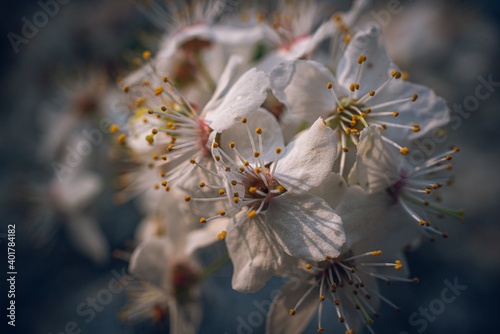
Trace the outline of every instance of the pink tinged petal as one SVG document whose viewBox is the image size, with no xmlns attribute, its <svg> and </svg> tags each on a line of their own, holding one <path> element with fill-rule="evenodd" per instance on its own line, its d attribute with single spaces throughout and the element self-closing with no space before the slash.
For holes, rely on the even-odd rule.
<svg viewBox="0 0 500 334">
<path fill-rule="evenodd" d="M 371 27 L 366 30 L 357 33 L 353 39 L 349 44 L 337 68 L 338 83 L 344 87 L 349 87 L 352 83 L 360 83 L 360 88 L 356 96 L 359 98 L 365 95 L 371 90 L 375 90 L 385 82 L 390 76 L 391 71 L 398 68 L 392 63 L 387 51 L 383 42 L 380 30 L 374 27 Z M 366 55 L 367 59 L 362 65 L 360 81 L 356 82 L 356 77 L 359 66 L 358 59 L 362 55 Z"/>
<path fill-rule="evenodd" d="M 217 132 L 221 132 L 240 122 L 242 118 L 246 117 L 260 107 L 267 97 L 267 91 L 269 84 L 268 78 L 264 72 L 259 72 L 254 68 L 242 75 L 239 80 L 235 83 L 224 97 L 221 103 L 214 109 L 207 111 L 205 119 L 211 128 Z"/>
<path fill-rule="evenodd" d="M 318 288 L 314 288 L 301 303 L 294 315 L 290 315 L 290 311 L 309 290 L 311 285 L 304 283 L 299 283 L 292 280 L 282 286 L 271 304 L 266 323 L 266 334 L 301 334 L 307 326 L 314 315 L 319 304 L 318 298 L 319 294 Z"/>
<path fill-rule="evenodd" d="M 259 109 L 248 116 L 246 124 L 250 130 L 250 132 L 257 150 L 263 157 L 266 164 L 276 160 L 275 148 L 284 148 L 284 142 L 280 126 L 274 115 L 264 109 Z M 221 133 L 220 138 L 220 147 L 232 157 L 234 158 L 235 154 L 229 147 L 229 143 L 234 142 L 239 153 L 248 161 L 254 161 L 254 152 L 246 129 L 244 124 L 239 123 Z M 260 152 L 259 137 L 261 137 L 264 152 Z M 262 129 L 262 134 L 258 135 L 255 131 L 258 127 Z"/>
<path fill-rule="evenodd" d="M 255 292 L 262 288 L 265 284 L 275 273 L 282 263 L 284 254 L 281 248 L 272 237 L 264 223 L 260 215 L 244 222 L 228 233 L 225 239 L 229 255 L 232 261 L 234 268 L 232 280 L 232 288 L 240 292 Z"/>
<path fill-rule="evenodd" d="M 294 194 L 286 193 L 274 199 L 270 204 L 265 216 L 266 223 L 275 238 L 284 251 L 292 257 L 315 261 L 324 261 L 326 254 L 335 257 L 340 254 L 340 250 L 346 239 L 342 225 L 342 220 L 324 200 L 320 198 L 306 193 L 302 194 Z"/>
<path fill-rule="evenodd" d="M 129 272 L 136 276 L 153 284 L 159 287 L 164 287 L 169 286 L 166 284 L 168 277 L 168 267 L 171 263 L 171 259 L 169 255 L 174 251 L 169 245 L 166 239 L 152 238 L 143 242 L 136 248 L 131 257 L 129 267 Z"/>
<path fill-rule="evenodd" d="M 306 131 L 295 140 L 288 145 L 283 157 L 279 160 L 276 168 L 275 177 L 285 188 L 289 192 L 300 193 L 321 185 L 330 174 L 337 152 L 336 136 L 332 129 L 326 126 L 320 118 Z"/>
<path fill-rule="evenodd" d="M 327 87 L 327 83 L 336 81 L 328 69 L 319 63 L 312 61 L 307 61 L 297 60 L 295 61 L 286 61 L 275 67 L 270 74 L 271 88 L 277 99 L 286 105 L 288 112 L 295 117 L 312 123 L 319 117 L 325 117 L 331 113 L 336 107 L 335 100 L 331 92 Z"/>
</svg>

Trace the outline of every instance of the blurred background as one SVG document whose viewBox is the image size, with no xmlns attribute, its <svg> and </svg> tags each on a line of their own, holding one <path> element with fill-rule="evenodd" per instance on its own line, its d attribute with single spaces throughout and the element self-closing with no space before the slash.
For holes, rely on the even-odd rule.
<svg viewBox="0 0 500 334">
<path fill-rule="evenodd" d="M 88 307 L 78 310 L 82 303 L 91 303 L 112 280 L 123 276 L 128 265 L 114 249 L 126 250 L 142 217 L 133 200 L 116 206 L 114 175 L 120 167 L 109 162 L 109 149 L 112 138 L 107 120 L 119 115 L 119 102 L 106 100 L 107 87 L 112 86 L 115 79 L 134 68 L 134 60 L 158 31 L 129 1 L 111 0 L 73 0 L 60 6 L 44 26 L 27 32 L 31 37 L 13 42 L 11 32 L 20 35 L 24 17 L 31 19 L 42 9 L 36 1 L 5 2 L 2 7 L 1 99 L 0 146 L 0 191 L 2 226 L 0 233 L 1 253 L 7 255 L 7 224 L 16 224 L 16 328 L 6 327 L 6 317 L 2 321 L 2 333 L 168 333 L 168 326 L 154 326 L 149 322 L 128 326 L 117 315 L 127 302 L 124 290 L 111 294 L 108 304 L 95 309 L 92 319 Z M 497 203 L 500 198 L 498 135 L 500 88 L 500 2 L 486 0 L 464 1 L 400 0 L 398 13 L 389 13 L 390 1 L 379 0 L 359 21 L 359 28 L 374 22 L 381 25 L 392 60 L 410 74 L 410 80 L 433 88 L 448 101 L 453 117 L 449 128 L 434 135 L 434 140 L 417 144 L 421 151 L 432 150 L 434 145 L 457 146 L 462 150 L 454 159 L 455 183 L 442 194 L 446 204 L 466 209 L 466 223 L 444 220 L 442 226 L 451 236 L 447 239 L 425 244 L 407 255 L 412 274 L 420 278 L 420 284 L 382 287 L 383 294 L 398 304 L 403 311 L 399 314 L 385 305 L 381 310 L 382 319 L 373 326 L 377 333 L 451 333 L 496 332 L 500 273 L 500 228 Z M 241 294 L 231 290 L 230 277 L 233 270 L 229 264 L 204 282 L 203 298 L 204 312 L 201 333 L 263 333 L 265 323 L 262 306 L 267 308 L 272 291 L 281 285 L 281 279 L 272 279 L 263 290 L 254 294 Z M 56 182 L 54 156 L 67 156 L 72 146 L 85 132 L 94 138 L 84 165 L 78 163 L 65 187 Z M 417 324 L 409 320 L 415 312 L 431 307 L 446 286 L 446 281 L 467 287 L 437 315 Z M 82 213 L 91 220 L 82 230 L 77 217 Z M 94 90 L 81 94 L 81 82 L 89 83 Z M 331 1 L 340 8 L 349 7 L 349 1 Z M 6 288 L 2 292 L 2 310 L 7 308 Z M 66 116 L 64 106 L 73 110 L 73 117 Z M 324 327 L 331 327 L 337 320 L 333 316 Z M 105 110 L 102 105 L 116 105 L 116 110 Z M 308 331 L 316 332 L 314 319 Z M 2 270 L 2 282 L 6 281 L 6 270 Z M 245 326 L 250 322 L 261 324 L 254 327 Z M 215 246 L 214 255 L 222 251 Z M 413 320 L 426 319 L 420 315 Z"/>
</svg>

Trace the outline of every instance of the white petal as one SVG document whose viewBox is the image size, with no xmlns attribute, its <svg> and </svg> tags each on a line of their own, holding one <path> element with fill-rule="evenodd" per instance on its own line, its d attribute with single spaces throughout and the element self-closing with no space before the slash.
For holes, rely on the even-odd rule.
<svg viewBox="0 0 500 334">
<path fill-rule="evenodd" d="M 130 260 L 129 271 L 134 275 L 159 287 L 167 287 L 168 273 L 168 267 L 171 263 L 171 256 L 168 256 L 175 250 L 171 248 L 167 240 L 168 239 L 152 238 L 141 243 L 134 251 Z"/>
<path fill-rule="evenodd" d="M 354 83 L 360 83 L 360 88 L 356 96 L 359 97 L 363 96 L 371 90 L 375 90 L 387 80 L 390 76 L 391 70 L 398 69 L 395 65 L 391 63 L 388 53 L 383 42 L 380 30 L 374 27 L 371 27 L 363 31 L 357 33 L 346 49 L 337 69 L 338 81 L 342 86 L 347 88 Z M 366 55 L 367 59 L 362 65 L 361 76 L 359 82 L 356 82 L 356 75 L 359 67 L 358 58 L 362 55 Z"/>
<path fill-rule="evenodd" d="M 229 58 L 229 60 L 227 64 L 217 83 L 216 89 L 210 101 L 206 104 L 202 113 L 215 107 L 215 102 L 225 94 L 229 89 L 229 83 L 233 80 L 236 73 L 237 68 L 242 64 L 242 57 L 238 55 L 234 55 Z"/>
<path fill-rule="evenodd" d="M 371 126 L 362 131 L 358 148 L 356 162 L 356 169 L 359 182 L 361 186 L 367 188 L 371 192 L 383 191 L 390 186 L 398 175 L 398 163 L 391 151 L 395 150 L 386 144 L 381 137 L 381 132 L 379 128 L 375 126 Z"/>
<path fill-rule="evenodd" d="M 91 218 L 83 216 L 78 216 L 73 218 L 69 218 L 67 222 L 67 232 L 72 243 L 81 253 L 89 257 L 93 261 L 98 264 L 106 264 L 110 258 L 110 246 L 97 221 Z"/>
<path fill-rule="evenodd" d="M 215 109 L 207 111 L 205 118 L 207 122 L 214 131 L 221 132 L 230 127 L 238 122 L 244 117 L 246 117 L 260 107 L 267 97 L 267 89 L 269 85 L 268 79 L 264 72 L 259 72 L 255 69 L 251 69 L 244 74 L 233 86 L 224 97 L 222 102 Z"/>
<path fill-rule="evenodd" d="M 324 182 L 319 186 L 310 190 L 309 193 L 313 195 L 317 196 L 325 200 L 332 208 L 336 208 L 337 206 L 342 200 L 347 190 L 347 186 L 342 176 L 336 173 L 332 172 Z"/>
<path fill-rule="evenodd" d="M 260 151 L 259 146 L 259 138 L 260 136 L 263 144 L 263 152 L 260 152 L 263 157 L 266 164 L 275 160 L 276 156 L 275 150 L 277 147 L 284 148 L 284 142 L 280 126 L 274 115 L 264 109 L 259 109 L 247 116 L 247 122 L 246 124 L 249 128 L 257 151 Z M 220 134 L 220 147 L 231 156 L 234 157 L 234 151 L 228 147 L 230 142 L 234 142 L 239 153 L 248 161 L 253 161 L 254 150 L 252 149 L 251 142 L 244 124 L 240 122 Z M 256 134 L 255 131 L 259 126 L 263 131 L 261 135 Z"/>
<path fill-rule="evenodd" d="M 297 61 L 286 61 L 275 67 L 270 74 L 271 89 L 278 100 L 286 105 L 289 113 L 298 118 L 312 123 L 319 117 L 327 117 L 335 108 L 336 104 L 333 96 L 331 92 L 327 87 L 328 82 L 334 82 L 335 80 L 331 72 L 325 67 L 319 63 L 312 61 L 295 60 Z"/>
<path fill-rule="evenodd" d="M 318 307 L 319 303 L 318 299 L 319 293 L 318 288 L 314 288 L 303 301 L 300 305 L 294 316 L 290 316 L 290 311 L 307 292 L 310 289 L 311 285 L 304 283 L 297 285 L 299 283 L 291 281 L 283 285 L 278 292 L 271 305 L 268 315 L 266 325 L 266 334 L 300 334 L 306 328 Z"/>
<path fill-rule="evenodd" d="M 280 159 L 276 168 L 275 178 L 290 192 L 302 192 L 321 185 L 330 174 L 336 156 L 337 150 L 336 136 L 332 129 L 326 126 L 320 118 L 305 132 L 287 146 L 284 156 Z"/>
<path fill-rule="evenodd" d="M 292 194 L 286 193 L 273 199 L 265 215 L 266 223 L 272 233 L 285 252 L 292 257 L 315 261 L 321 261 L 325 259 L 325 255 L 329 255 L 335 257 L 339 255 L 341 248 L 345 241 L 345 236 L 341 219 L 323 199 L 306 193 L 302 194 Z"/>
<path fill-rule="evenodd" d="M 281 248 L 271 236 L 261 218 L 260 214 L 251 220 L 243 223 L 228 233 L 226 237 L 226 243 L 234 268 L 232 280 L 232 288 L 240 292 L 255 292 L 264 286 L 267 281 L 271 278 L 281 265 L 283 256 L 283 252 Z"/>
</svg>

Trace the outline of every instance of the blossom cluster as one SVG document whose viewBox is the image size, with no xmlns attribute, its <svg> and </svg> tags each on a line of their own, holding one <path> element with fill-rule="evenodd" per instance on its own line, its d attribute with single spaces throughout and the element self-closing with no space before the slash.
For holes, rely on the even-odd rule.
<svg viewBox="0 0 500 334">
<path fill-rule="evenodd" d="M 139 197 L 145 216 L 136 235 L 138 244 L 130 258 L 130 272 L 144 281 L 134 289 L 134 297 L 123 311 L 122 317 L 132 322 L 150 317 L 157 321 L 169 315 L 172 333 L 195 333 L 201 320 L 200 283 L 214 268 L 210 266 L 203 268 L 196 257 L 214 243 L 224 243 L 233 266 L 232 288 L 240 292 L 258 292 L 274 275 L 289 278 L 277 294 L 267 317 L 266 332 L 271 333 L 301 333 L 313 315 L 318 311 L 318 332 L 323 332 L 321 316 L 336 316 L 347 333 L 370 331 L 382 302 L 398 310 L 397 305 L 379 293 L 377 282 L 417 282 L 418 278 L 410 278 L 403 252 L 426 238 L 448 237 L 436 224 L 436 218 L 446 215 L 463 220 L 463 212 L 440 205 L 440 188 L 451 183 L 450 161 L 459 148 L 453 147 L 418 161 L 408 159 L 415 141 L 446 125 L 450 118 L 446 102 L 431 89 L 408 81 L 408 75 L 392 63 L 378 27 L 355 28 L 356 20 L 367 4 L 356 0 L 349 11 L 336 13 L 313 1 L 280 1 L 273 15 L 257 4 L 237 10 L 229 3 L 192 0 L 180 6 L 177 2 L 155 3 L 146 11 L 154 21 L 170 23 L 156 53 L 143 51 L 143 66 L 120 80 L 123 98 L 131 112 L 127 120 L 110 128 L 133 167 L 122 175 L 121 198 Z"/>
</svg>

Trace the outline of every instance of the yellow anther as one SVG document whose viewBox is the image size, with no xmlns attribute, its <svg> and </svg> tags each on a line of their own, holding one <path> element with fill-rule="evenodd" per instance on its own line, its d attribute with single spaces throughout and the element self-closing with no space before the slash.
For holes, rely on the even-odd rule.
<svg viewBox="0 0 500 334">
<path fill-rule="evenodd" d="M 188 202 L 192 199 L 191 198 L 190 196 L 186 196 L 185 199 L 186 202 Z"/>
<path fill-rule="evenodd" d="M 461 150 L 457 147 L 454 147 L 453 150 L 455 153 L 460 151 Z"/>
<path fill-rule="evenodd" d="M 255 169 L 255 172 L 258 174 L 260 174 L 262 171 L 263 170 L 259 167 Z"/>
<path fill-rule="evenodd" d="M 200 188 L 202 188 L 206 185 L 205 184 L 204 182 L 200 182 L 199 185 Z"/>
<path fill-rule="evenodd" d="M 250 186 L 249 191 L 251 194 L 255 194 L 257 192 L 257 188 L 255 187 L 251 187 Z"/>
<path fill-rule="evenodd" d="M 261 23 L 262 22 L 265 20 L 265 13 L 261 12 L 257 14 L 256 18 L 257 22 Z"/>
<path fill-rule="evenodd" d="M 403 81 L 407 81 L 409 78 L 409 73 L 405 71 L 403 71 L 402 74 L 402 79 Z"/>
<path fill-rule="evenodd" d="M 421 129 L 419 125 L 418 124 L 414 124 L 412 131 L 415 132 L 419 132 Z"/>
<path fill-rule="evenodd" d="M 296 314 L 296 310 L 292 309 L 291 308 L 289 312 L 291 316 L 292 315 L 295 315 Z"/>
<path fill-rule="evenodd" d="M 409 149 L 407 147 L 403 147 L 400 151 L 401 154 L 406 155 L 409 153 Z"/>
<path fill-rule="evenodd" d="M 306 268 L 309 269 L 313 268 L 312 267 L 312 265 L 310 264 L 306 264 Z"/>
<path fill-rule="evenodd" d="M 424 193 L 425 191 L 425 194 L 430 194 L 431 193 L 431 189 L 425 189 Z"/>
<path fill-rule="evenodd" d="M 249 162 L 248 161 L 244 161 L 243 165 L 245 166 L 249 166 Z"/>
<path fill-rule="evenodd" d="M 418 96 L 417 94 L 414 94 L 412 98 L 411 99 L 412 102 L 415 102 L 417 100 Z"/>
<path fill-rule="evenodd" d="M 219 213 L 220 216 L 225 216 L 226 212 L 224 210 L 220 210 Z"/>
<path fill-rule="evenodd" d="M 236 180 L 232 180 L 231 183 L 233 186 L 236 186 L 237 182 Z"/>
<path fill-rule="evenodd" d="M 143 58 L 147 60 L 148 59 L 151 57 L 151 52 L 149 51 L 144 51 L 142 54 Z"/>
<path fill-rule="evenodd" d="M 248 218 L 254 218 L 256 215 L 257 214 L 255 210 L 251 210 L 247 215 Z"/>
<path fill-rule="evenodd" d="M 222 231 L 219 235 L 218 233 L 218 239 L 221 240 L 222 240 L 226 237 L 227 233 L 226 231 Z"/>
<path fill-rule="evenodd" d="M 216 142 L 214 142 L 212 146 L 214 148 L 218 148 L 219 146 L 220 145 Z"/>
<path fill-rule="evenodd" d="M 162 107 L 160 108 L 162 111 L 166 111 L 168 109 L 164 106 L 160 106 Z"/>
<path fill-rule="evenodd" d="M 236 192 L 232 195 L 235 197 L 239 197 L 239 193 L 237 192 Z"/>
<path fill-rule="evenodd" d="M 345 132 L 347 135 L 351 134 L 351 130 L 352 131 L 350 128 L 346 128 L 345 131 Z"/>
<path fill-rule="evenodd" d="M 447 170 L 451 170 L 452 169 L 452 165 L 451 164 L 447 164 L 446 167 Z"/>
<path fill-rule="evenodd" d="M 344 109 L 344 107 L 343 106 L 339 106 L 337 109 L 338 112 L 342 112 Z"/>
<path fill-rule="evenodd" d="M 110 133 L 114 134 L 118 132 L 119 131 L 119 127 L 117 125 L 113 124 L 112 124 L 109 129 L 110 131 Z"/>
<path fill-rule="evenodd" d="M 358 60 L 358 64 L 361 64 L 366 61 L 367 57 L 364 55 L 360 55 L 362 56 L 359 56 Z"/>
<path fill-rule="evenodd" d="M 331 82 L 328 82 L 327 84 L 327 88 L 330 89 L 332 89 L 333 85 Z"/>
<path fill-rule="evenodd" d="M 279 148 L 279 147 L 275 149 L 275 151 L 278 155 L 279 154 L 282 152 L 282 148 Z"/>
<path fill-rule="evenodd" d="M 154 188 L 155 190 L 159 189 L 159 185 L 158 184 L 154 184 Z"/>
<path fill-rule="evenodd" d="M 123 87 L 123 92 L 128 93 L 130 89 L 131 88 L 127 85 Z"/>
<path fill-rule="evenodd" d="M 240 203 L 239 202 L 239 198 L 233 198 L 233 202 L 236 204 Z"/>
<path fill-rule="evenodd" d="M 233 142 L 232 141 L 229 145 L 230 148 L 234 148 L 235 147 L 235 143 Z"/>
<path fill-rule="evenodd" d="M 260 156 L 260 152 L 256 151 L 257 152 L 253 152 L 255 153 L 253 154 L 255 158 L 256 158 Z"/>
<path fill-rule="evenodd" d="M 367 108 L 366 111 L 366 113 L 371 113 L 372 109 L 371 111 L 371 108 Z"/>
<path fill-rule="evenodd" d="M 452 156 L 451 155 L 447 155 L 445 159 L 447 160 L 451 160 L 452 158 Z"/>
<path fill-rule="evenodd" d="M 325 297 L 323 296 L 319 296 L 319 301 L 324 301 L 325 299 Z"/>
<path fill-rule="evenodd" d="M 375 91 L 371 90 L 369 93 L 369 95 L 373 97 L 375 95 Z"/>
<path fill-rule="evenodd" d="M 152 134 L 154 134 L 154 135 L 158 133 L 158 130 L 155 128 L 152 129 Z"/>
<path fill-rule="evenodd" d="M 345 38 L 344 39 L 344 43 L 347 44 L 349 43 L 351 38 L 349 34 L 346 34 Z"/>
<path fill-rule="evenodd" d="M 286 190 L 285 189 L 283 186 L 279 185 L 275 188 L 281 193 L 282 193 Z"/>
<path fill-rule="evenodd" d="M 126 143 L 126 136 L 125 134 L 121 134 L 117 139 L 118 143 L 123 145 L 124 144 Z"/>
<path fill-rule="evenodd" d="M 261 128 L 257 128 L 255 131 L 256 134 L 262 134 L 263 130 Z"/>
<path fill-rule="evenodd" d="M 136 103 L 137 107 L 141 107 L 146 101 L 146 98 L 142 97 L 140 97 L 136 99 Z"/>
<path fill-rule="evenodd" d="M 225 190 L 221 189 L 220 189 L 218 193 L 219 193 L 220 197 L 221 196 L 225 194 Z"/>
<path fill-rule="evenodd" d="M 171 152 L 174 148 L 174 146 L 173 145 L 169 145 L 167 148 L 167 151 Z"/>
<path fill-rule="evenodd" d="M 239 171 L 243 173 L 245 170 L 245 168 L 244 167 L 241 167 L 240 166 Z"/>
<path fill-rule="evenodd" d="M 352 92 L 354 92 L 356 87 L 355 88 L 355 84 L 354 83 L 350 85 L 349 90 Z"/>
<path fill-rule="evenodd" d="M 362 112 L 360 115 L 360 117 L 365 118 L 366 117 L 366 113 Z"/>
<path fill-rule="evenodd" d="M 165 188 L 166 191 L 168 192 L 170 190 L 170 186 L 168 184 Z"/>
<path fill-rule="evenodd" d="M 373 256 L 380 256 L 382 253 L 382 251 L 378 250 L 379 251 L 374 251 L 370 254 Z"/>
<path fill-rule="evenodd" d="M 356 120 L 353 119 L 350 123 L 351 127 L 357 126 L 355 125 L 357 124 Z"/>
<path fill-rule="evenodd" d="M 355 89 L 358 90 L 359 90 L 360 86 L 359 83 L 356 83 L 355 85 Z"/>
<path fill-rule="evenodd" d="M 152 156 L 153 160 L 158 160 L 158 155 L 157 154 L 153 154 Z"/>
<path fill-rule="evenodd" d="M 402 269 L 402 262 L 400 260 L 396 260 L 395 262 L 396 266 L 395 264 L 395 269 L 398 270 Z"/>
<path fill-rule="evenodd" d="M 347 147 L 343 147 L 343 152 L 347 153 L 348 151 L 349 153 L 349 148 Z"/>
<path fill-rule="evenodd" d="M 163 83 L 164 81 L 165 83 L 169 82 L 169 78 L 167 77 L 163 77 L 162 81 L 163 79 Z"/>
<path fill-rule="evenodd" d="M 220 161 L 220 156 L 215 156 L 215 160 L 218 161 Z"/>
<path fill-rule="evenodd" d="M 148 112 L 148 114 L 153 114 L 154 112 L 154 111 L 150 109 L 146 112 Z"/>
<path fill-rule="evenodd" d="M 164 188 L 167 184 L 167 180 L 166 182 L 165 180 L 161 182 L 161 184 Z"/>
<path fill-rule="evenodd" d="M 201 219 L 200 217 L 200 223 L 206 223 L 206 219 L 202 217 Z"/>
<path fill-rule="evenodd" d="M 246 122 L 247 124 L 247 118 L 242 118 L 241 122 L 245 124 Z"/>
<path fill-rule="evenodd" d="M 392 70 L 391 76 L 395 78 L 396 79 L 402 78 L 401 77 L 401 73 L 399 71 L 395 70 L 393 72 Z"/>
<path fill-rule="evenodd" d="M 230 172 L 231 170 L 231 168 L 230 167 L 226 167 L 225 170 L 226 172 Z"/>
<path fill-rule="evenodd" d="M 319 328 L 318 328 L 317 332 L 320 333 L 324 333 L 324 329 L 321 327 Z"/>
<path fill-rule="evenodd" d="M 332 259 L 332 257 L 330 255 L 326 254 L 325 256 L 326 260 L 327 260 L 331 261 Z"/>
<path fill-rule="evenodd" d="M 412 279 L 413 283 L 419 283 L 419 278 L 415 277 Z"/>
<path fill-rule="evenodd" d="M 166 155 L 162 155 L 161 158 L 162 160 L 166 161 L 167 159 Z"/>
</svg>

